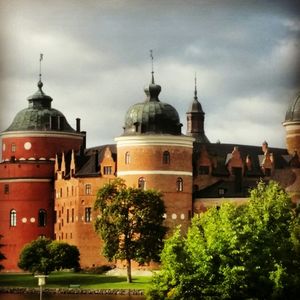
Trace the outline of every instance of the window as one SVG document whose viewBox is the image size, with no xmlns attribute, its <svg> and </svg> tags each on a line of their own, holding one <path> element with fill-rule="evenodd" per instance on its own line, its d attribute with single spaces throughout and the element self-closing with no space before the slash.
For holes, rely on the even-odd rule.
<svg viewBox="0 0 300 300">
<path fill-rule="evenodd" d="M 111 175 L 112 173 L 112 167 L 110 166 L 104 166 L 104 175 Z"/>
<path fill-rule="evenodd" d="M 74 187 L 72 185 L 71 190 L 71 194 L 73 197 L 74 193 Z"/>
<path fill-rule="evenodd" d="M 9 194 L 9 184 L 4 184 L 4 194 Z"/>
<path fill-rule="evenodd" d="M 10 212 L 10 225 L 11 227 L 15 227 L 17 222 L 16 210 L 12 209 Z"/>
<path fill-rule="evenodd" d="M 168 151 L 164 151 L 163 154 L 163 164 L 170 164 L 170 153 Z"/>
<path fill-rule="evenodd" d="M 130 154 L 131 153 L 127 152 L 125 154 L 125 164 L 129 164 L 130 162 Z"/>
<path fill-rule="evenodd" d="M 84 217 L 85 222 L 91 222 L 91 207 L 86 207 L 85 210 L 85 219 Z"/>
<path fill-rule="evenodd" d="M 69 209 L 67 209 L 66 220 L 67 223 L 69 223 Z"/>
<path fill-rule="evenodd" d="M 68 198 L 69 195 L 69 190 L 68 186 L 66 190 L 67 196 Z"/>
<path fill-rule="evenodd" d="M 219 188 L 218 191 L 219 196 L 224 196 L 225 194 L 225 189 L 223 188 Z"/>
<path fill-rule="evenodd" d="M 178 192 L 184 191 L 183 190 L 183 179 L 179 177 L 180 178 L 177 178 L 176 184 L 176 188 Z"/>
<path fill-rule="evenodd" d="M 16 150 L 16 144 L 12 143 L 11 146 L 11 152 L 15 152 Z"/>
<path fill-rule="evenodd" d="M 44 209 L 40 209 L 38 215 L 38 226 L 41 227 L 45 227 L 47 222 L 46 223 L 47 219 L 47 214 L 45 210 Z"/>
<path fill-rule="evenodd" d="M 72 208 L 71 215 L 71 221 L 73 224 L 74 220 L 74 208 Z"/>
<path fill-rule="evenodd" d="M 91 184 L 86 184 L 85 187 L 85 195 L 91 195 Z"/>
<path fill-rule="evenodd" d="M 271 175 L 271 168 L 265 168 L 264 171 L 266 177 L 270 177 Z"/>
<path fill-rule="evenodd" d="M 200 166 L 199 169 L 199 175 L 208 175 L 209 173 L 209 166 Z"/>
<path fill-rule="evenodd" d="M 138 179 L 138 188 L 142 190 L 145 190 L 146 186 L 146 183 L 145 178 L 142 177 Z"/>
</svg>

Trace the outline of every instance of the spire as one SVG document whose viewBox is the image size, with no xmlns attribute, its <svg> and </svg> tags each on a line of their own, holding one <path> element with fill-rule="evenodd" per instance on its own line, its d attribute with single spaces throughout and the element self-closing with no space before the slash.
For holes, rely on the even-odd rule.
<svg viewBox="0 0 300 300">
<path fill-rule="evenodd" d="M 153 51 L 151 48 L 150 52 L 151 64 L 151 69 L 152 79 L 151 83 L 154 84 L 155 84 L 154 78 L 154 74 L 153 59 L 154 59 L 153 55 Z"/>
<path fill-rule="evenodd" d="M 194 79 L 195 83 L 194 98 L 196 100 L 198 100 L 197 93 L 197 75 L 195 71 L 195 78 Z"/>
<path fill-rule="evenodd" d="M 38 88 L 41 90 L 43 86 L 43 84 L 41 80 L 41 75 L 42 77 L 41 70 L 41 62 L 43 59 L 43 55 L 41 52 L 39 62 L 39 75 Z"/>
</svg>

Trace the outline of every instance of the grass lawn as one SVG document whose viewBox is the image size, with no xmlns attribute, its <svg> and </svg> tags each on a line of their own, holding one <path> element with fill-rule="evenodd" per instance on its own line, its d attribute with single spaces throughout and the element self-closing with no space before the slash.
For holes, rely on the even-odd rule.
<svg viewBox="0 0 300 300">
<path fill-rule="evenodd" d="M 46 280 L 46 288 L 68 288 L 70 284 L 79 284 L 81 288 L 88 289 L 144 289 L 148 287 L 151 280 L 151 276 L 133 276 L 133 283 L 128 284 L 125 276 L 110 276 L 94 274 L 87 274 L 67 272 L 52 272 Z M 37 278 L 30 274 L 6 274 L 0 273 L 0 287 L 38 287 L 37 282 Z"/>
</svg>

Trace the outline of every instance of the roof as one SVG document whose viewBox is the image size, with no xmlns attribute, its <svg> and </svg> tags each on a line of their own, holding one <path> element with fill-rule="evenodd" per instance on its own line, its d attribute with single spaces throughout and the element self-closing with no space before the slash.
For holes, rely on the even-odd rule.
<svg viewBox="0 0 300 300">
<path fill-rule="evenodd" d="M 298 95 L 293 100 L 290 105 L 286 113 L 285 120 L 285 122 L 291 122 L 300 121 L 300 93 L 298 93 Z"/>
<path fill-rule="evenodd" d="M 52 98 L 44 93 L 42 89 L 43 84 L 40 80 L 38 83 L 38 90 L 31 96 L 27 99 L 29 103 L 28 108 L 26 108 L 17 113 L 12 123 L 4 132 L 13 131 L 55 131 L 72 132 L 76 131 L 70 126 L 65 117 L 61 112 L 51 107 Z"/>
<path fill-rule="evenodd" d="M 194 145 L 194 160 L 198 157 L 202 148 L 205 147 L 209 155 L 216 163 L 216 164 L 212 171 L 212 176 L 228 176 L 229 174 L 228 170 L 226 166 L 234 147 L 238 147 L 241 157 L 242 161 L 245 162 L 247 157 L 251 160 L 251 170 L 246 170 L 246 176 L 251 176 L 258 177 L 263 175 L 261 168 L 261 162 L 263 154 L 261 147 L 257 146 L 245 145 L 230 144 L 212 143 L 204 145 L 196 142 Z M 286 159 L 289 155 L 286 149 L 276 148 L 268 148 L 270 153 L 272 153 L 274 158 L 274 169 L 283 169 L 289 165 Z"/>
<path fill-rule="evenodd" d="M 145 101 L 140 103 L 135 104 L 129 108 L 125 116 L 124 135 L 157 134 L 164 134 L 181 135 L 181 129 L 182 125 L 180 122 L 179 116 L 177 110 L 171 105 L 160 101 L 158 97 L 161 90 L 160 86 L 154 83 L 154 78 L 153 82 L 150 84 L 148 89 L 145 89 L 146 97 Z"/>
<path fill-rule="evenodd" d="M 95 177 L 100 176 L 100 164 L 104 157 L 104 153 L 106 148 L 108 147 L 112 153 L 113 158 L 116 162 L 116 144 L 108 144 L 90 148 L 84 150 L 84 152 L 80 151 L 75 155 L 75 160 L 76 168 L 74 176 L 77 177 Z M 65 174 L 65 178 L 70 178 L 70 167 L 71 157 L 72 151 L 65 154 L 66 170 Z M 61 155 L 59 158 L 59 166 L 61 162 Z"/>
</svg>

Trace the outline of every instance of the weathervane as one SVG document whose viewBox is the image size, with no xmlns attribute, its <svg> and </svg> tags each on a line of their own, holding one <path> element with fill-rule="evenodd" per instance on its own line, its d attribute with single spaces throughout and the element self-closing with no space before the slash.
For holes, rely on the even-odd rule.
<svg viewBox="0 0 300 300">
<path fill-rule="evenodd" d="M 194 95 L 194 99 L 197 99 L 197 74 L 195 71 L 195 78 L 194 76 L 195 86 Z"/>
<path fill-rule="evenodd" d="M 41 81 L 41 62 L 43 59 L 43 55 L 41 52 L 39 62 L 39 81 Z"/>
<path fill-rule="evenodd" d="M 154 59 L 153 56 L 153 51 L 151 48 L 150 52 L 151 64 L 151 68 L 152 72 L 151 70 L 152 78 L 152 84 L 154 84 L 154 74 L 153 59 Z"/>
</svg>

